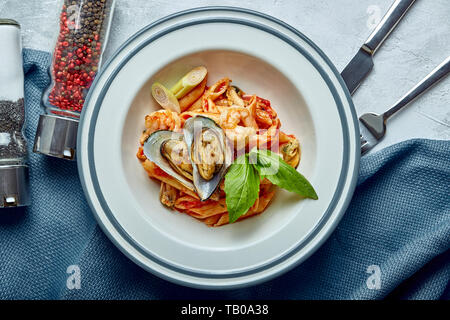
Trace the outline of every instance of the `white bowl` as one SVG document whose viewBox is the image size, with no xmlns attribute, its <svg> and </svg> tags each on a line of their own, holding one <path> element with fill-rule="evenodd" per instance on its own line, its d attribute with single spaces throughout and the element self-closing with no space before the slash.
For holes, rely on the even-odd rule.
<svg viewBox="0 0 450 320">
<path fill-rule="evenodd" d="M 80 176 L 87 198 L 100 226 L 119 249 L 143 268 L 173 282 L 194 287 L 220 289 L 245 286 L 270 279 L 292 268 L 307 258 L 325 241 L 340 220 L 352 196 L 359 167 L 359 133 L 352 101 L 338 72 L 322 52 L 302 34 L 277 20 L 254 12 L 232 8 L 203 8 L 186 11 L 163 19 L 145 28 L 127 41 L 108 62 L 95 80 L 86 102 L 78 134 L 78 159 Z M 295 195 L 279 189 L 273 202 L 263 214 L 238 223 L 210 229 L 200 222 L 184 214 L 168 210 L 159 203 L 159 184 L 149 179 L 136 157 L 139 138 L 144 126 L 144 116 L 159 108 L 150 96 L 150 85 L 157 80 L 170 86 L 179 75 L 198 65 L 208 66 L 210 84 L 222 77 L 227 76 L 246 92 L 253 93 L 270 100 L 282 123 L 282 130 L 299 138 L 302 149 L 302 160 L 298 170 L 310 180 L 318 194 L 320 200 L 301 200 Z"/>
</svg>

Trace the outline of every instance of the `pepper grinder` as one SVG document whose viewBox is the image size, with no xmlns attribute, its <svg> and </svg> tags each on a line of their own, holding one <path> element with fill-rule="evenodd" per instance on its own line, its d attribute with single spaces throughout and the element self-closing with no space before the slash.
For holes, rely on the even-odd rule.
<svg viewBox="0 0 450 320">
<path fill-rule="evenodd" d="M 26 140 L 23 134 L 23 128 L 25 120 L 24 97 L 24 80 L 20 26 L 16 21 L 8 19 L 0 19 L 0 131 L 0 208 L 25 206 L 30 204 L 29 189 L 29 169 L 27 163 L 27 145 Z"/>
<path fill-rule="evenodd" d="M 103 53 L 107 42 L 116 0 L 62 0 L 59 34 L 54 48 L 52 62 L 49 72 L 51 76 L 51 82 L 49 86 L 44 92 L 42 99 L 42 105 L 44 113 L 40 116 L 35 138 L 33 152 L 49 156 L 70 160 L 76 160 L 77 132 L 78 124 L 86 97 L 101 64 Z"/>
</svg>

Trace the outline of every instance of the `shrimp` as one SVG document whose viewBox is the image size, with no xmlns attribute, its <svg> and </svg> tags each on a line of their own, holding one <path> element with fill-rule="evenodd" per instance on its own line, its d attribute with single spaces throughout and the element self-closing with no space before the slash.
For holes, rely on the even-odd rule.
<svg viewBox="0 0 450 320">
<path fill-rule="evenodd" d="M 278 149 L 280 141 L 280 130 L 278 130 L 279 126 L 279 120 L 267 129 L 259 129 L 256 134 L 251 137 L 249 144 L 249 150 L 256 146 L 260 149 L 268 149 L 274 152 L 278 152 Z"/>
<path fill-rule="evenodd" d="M 242 150 L 243 149 L 248 145 L 250 140 L 256 135 L 256 129 L 250 127 L 236 126 L 235 128 L 231 129 L 225 129 L 226 136 L 227 136 L 229 140 L 233 143 L 234 149 L 238 150 Z"/>
<path fill-rule="evenodd" d="M 250 127 L 258 130 L 258 126 L 250 110 L 248 108 L 232 105 L 234 106 L 226 107 L 217 106 L 220 112 L 219 124 L 222 128 L 227 129 L 234 129 L 237 125 L 242 125 L 246 127 Z"/>
<path fill-rule="evenodd" d="M 159 110 L 150 114 L 145 117 L 145 124 L 146 130 L 142 134 L 140 140 L 141 145 L 143 145 L 150 135 L 154 132 L 160 130 L 164 130 L 179 131 L 181 128 L 181 120 L 178 114 L 169 110 Z"/>
</svg>

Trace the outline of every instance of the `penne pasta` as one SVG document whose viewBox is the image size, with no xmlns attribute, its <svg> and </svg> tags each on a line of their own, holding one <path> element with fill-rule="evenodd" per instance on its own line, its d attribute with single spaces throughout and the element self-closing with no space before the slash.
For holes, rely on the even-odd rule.
<svg viewBox="0 0 450 320">
<path fill-rule="evenodd" d="M 202 116 L 207 117 L 213 120 L 217 123 L 219 123 L 220 119 L 220 114 L 210 113 L 211 112 L 195 111 L 187 111 L 183 113 L 179 116 L 183 119 L 186 120 L 189 118 L 197 116 Z"/>
<path fill-rule="evenodd" d="M 224 197 L 218 201 L 216 201 L 213 203 L 207 204 L 200 207 L 192 208 L 191 211 L 199 215 L 204 218 L 207 217 L 227 212 L 227 210 Z"/>
<path fill-rule="evenodd" d="M 207 78 L 206 76 L 205 79 L 190 92 L 185 96 L 183 98 L 179 99 L 179 103 L 181 111 L 182 112 L 183 112 L 191 107 L 193 103 L 199 99 L 203 94 L 204 94 L 206 86 Z"/>
<path fill-rule="evenodd" d="M 203 95 L 199 97 L 186 111 L 202 111 L 203 109 L 202 110 Z"/>
<path fill-rule="evenodd" d="M 152 178 L 156 179 L 173 187 L 180 191 L 193 197 L 197 199 L 199 199 L 198 195 L 184 186 L 179 182 L 169 175 L 156 166 L 154 163 L 147 159 L 142 164 L 142 165 L 148 174 L 150 178 Z"/>
<path fill-rule="evenodd" d="M 209 88 L 205 94 L 207 99 L 211 99 L 211 101 L 214 101 L 223 95 L 227 90 L 229 86 L 230 80 L 229 78 L 222 78 Z"/>
<path fill-rule="evenodd" d="M 218 214 L 213 216 L 205 218 L 203 221 L 206 225 L 211 227 L 215 225 L 219 220 L 222 215 L 223 214 Z"/>
</svg>

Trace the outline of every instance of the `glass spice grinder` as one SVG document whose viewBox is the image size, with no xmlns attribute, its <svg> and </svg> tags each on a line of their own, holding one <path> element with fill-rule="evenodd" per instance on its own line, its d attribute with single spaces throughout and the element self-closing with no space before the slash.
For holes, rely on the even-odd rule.
<svg viewBox="0 0 450 320">
<path fill-rule="evenodd" d="M 85 99 L 100 66 L 104 49 L 108 38 L 110 26 L 115 5 L 115 0 L 62 0 L 62 9 L 60 15 L 60 29 L 53 55 L 52 63 L 49 71 L 51 78 L 51 84 L 43 94 L 42 104 L 46 114 L 40 115 L 33 151 L 37 153 L 70 160 L 74 160 L 76 155 L 76 146 L 78 123 Z"/>
<path fill-rule="evenodd" d="M 21 42 L 20 26 L 16 21 L 7 19 L 0 19 L 0 131 L 0 208 L 24 206 L 28 205 L 30 201 L 28 189 L 29 179 L 29 171 L 27 163 L 27 145 L 26 140 L 23 134 L 23 128 L 25 120 L 24 97 L 24 79 Z"/>
</svg>

